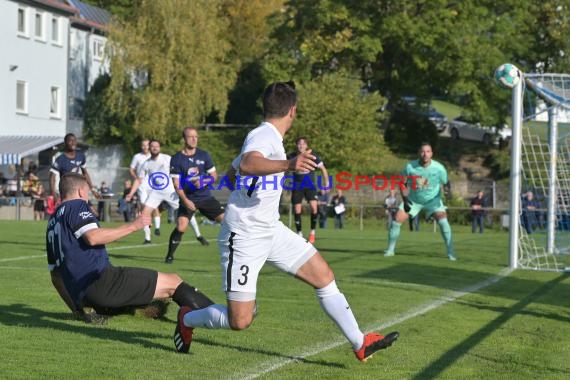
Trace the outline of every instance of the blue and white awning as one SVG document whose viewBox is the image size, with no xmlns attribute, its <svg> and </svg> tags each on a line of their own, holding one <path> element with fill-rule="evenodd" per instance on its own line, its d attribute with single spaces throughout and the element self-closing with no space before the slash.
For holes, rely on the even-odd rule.
<svg viewBox="0 0 570 380">
<path fill-rule="evenodd" d="M 0 136 L 0 165 L 8 165 L 10 164 L 19 165 L 22 158 L 27 156 L 55 146 L 63 142 L 63 136 Z"/>
</svg>

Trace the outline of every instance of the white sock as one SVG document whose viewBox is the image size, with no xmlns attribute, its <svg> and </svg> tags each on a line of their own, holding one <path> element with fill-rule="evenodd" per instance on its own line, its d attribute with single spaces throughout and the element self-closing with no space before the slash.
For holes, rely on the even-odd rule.
<svg viewBox="0 0 570 380">
<path fill-rule="evenodd" d="M 227 306 L 219 304 L 215 304 L 206 308 L 195 310 L 185 314 L 183 320 L 184 325 L 188 327 L 204 327 L 210 329 L 230 329 Z"/>
<path fill-rule="evenodd" d="M 150 226 L 146 226 L 143 228 L 145 239 L 146 240 L 150 241 L 151 239 L 151 231 Z"/>
<path fill-rule="evenodd" d="M 352 345 L 354 350 L 357 350 L 361 348 L 364 341 L 364 335 L 360 330 L 358 324 L 346 299 L 337 287 L 335 279 L 330 284 L 320 289 L 316 289 L 316 294 L 319 299 L 319 302 L 322 308 L 329 317 L 335 322 L 347 339 Z"/>
<path fill-rule="evenodd" d="M 193 229 L 196 236 L 196 237 L 200 237 L 201 235 L 199 227 L 196 219 L 194 215 L 193 215 L 191 219 L 190 218 L 190 222 L 192 229 Z"/>
<path fill-rule="evenodd" d="M 161 219 L 161 217 L 160 216 L 156 216 L 153 218 L 155 229 L 160 229 Z"/>
</svg>

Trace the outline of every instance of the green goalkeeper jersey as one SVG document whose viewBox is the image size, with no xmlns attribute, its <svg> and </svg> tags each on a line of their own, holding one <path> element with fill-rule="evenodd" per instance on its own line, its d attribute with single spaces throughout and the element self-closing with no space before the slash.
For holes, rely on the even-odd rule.
<svg viewBox="0 0 570 380">
<path fill-rule="evenodd" d="M 403 174 L 406 178 L 406 183 L 409 193 L 409 199 L 415 203 L 425 204 L 435 198 L 440 196 L 441 186 L 447 184 L 448 180 L 447 172 L 444 166 L 436 160 L 431 160 L 430 166 L 423 167 L 418 159 L 409 162 L 404 169 Z"/>
</svg>

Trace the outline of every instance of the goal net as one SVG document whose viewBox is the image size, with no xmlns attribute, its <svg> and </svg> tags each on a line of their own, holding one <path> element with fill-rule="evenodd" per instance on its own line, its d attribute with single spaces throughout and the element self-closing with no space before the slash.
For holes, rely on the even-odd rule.
<svg viewBox="0 0 570 380">
<path fill-rule="evenodd" d="M 510 267 L 550 271 L 563 271 L 569 261 L 570 245 L 570 128 L 570 120 L 560 119 L 558 115 L 570 117 L 570 75 L 560 74 L 524 74 L 524 80 L 513 89 L 513 127 L 511 179 Z M 531 113 L 523 120 L 523 95 L 526 86 L 535 96 Z M 536 122 L 541 119 L 547 122 Z"/>
</svg>

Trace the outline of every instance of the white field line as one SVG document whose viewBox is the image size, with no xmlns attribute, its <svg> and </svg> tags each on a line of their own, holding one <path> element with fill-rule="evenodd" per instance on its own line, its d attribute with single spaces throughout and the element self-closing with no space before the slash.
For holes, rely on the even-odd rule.
<svg viewBox="0 0 570 380">
<path fill-rule="evenodd" d="M 487 287 L 500 281 L 512 272 L 512 268 L 505 268 L 496 275 L 485 280 L 458 291 L 453 291 L 431 302 L 409 310 L 405 313 L 397 316 L 387 322 L 374 324 L 369 326 L 363 331 L 364 333 L 379 330 L 383 330 L 428 312 L 462 297 Z M 347 343 L 345 338 L 340 338 L 327 344 L 321 344 L 317 347 L 312 348 L 298 354 L 292 354 L 293 358 L 269 360 L 259 365 L 250 371 L 249 375 L 240 374 L 232 378 L 239 379 L 254 379 L 267 374 L 293 362 L 336 348 Z"/>
<path fill-rule="evenodd" d="M 137 248 L 150 248 L 160 246 L 164 246 L 169 243 L 153 243 L 144 245 L 142 244 L 126 246 L 112 247 L 107 247 L 108 252 L 112 253 L 113 251 L 120 250 L 132 249 Z M 8 258 L 0 259 L 0 263 L 5 262 L 18 261 L 31 259 L 42 258 L 46 258 L 46 254 L 42 255 L 31 255 L 23 256 Z M 181 242 L 181 244 L 198 244 L 197 242 L 191 241 L 186 242 Z"/>
</svg>

